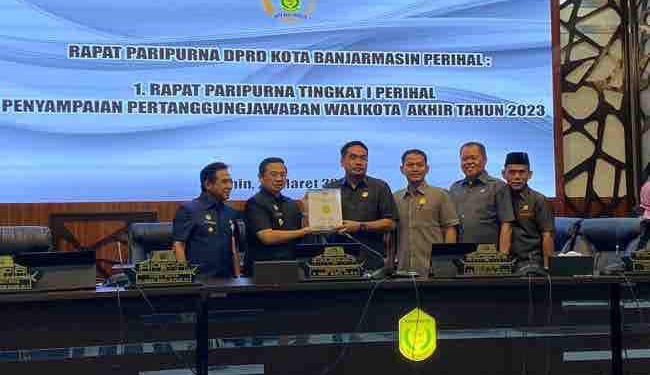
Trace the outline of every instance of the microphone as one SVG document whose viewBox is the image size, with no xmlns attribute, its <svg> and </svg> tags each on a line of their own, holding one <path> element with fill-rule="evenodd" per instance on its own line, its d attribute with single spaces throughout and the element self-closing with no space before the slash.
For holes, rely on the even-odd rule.
<svg viewBox="0 0 650 375">
<path fill-rule="evenodd" d="M 384 263 L 384 256 L 380 253 L 371 247 L 362 242 L 353 236 L 349 233 L 345 232 L 341 232 L 341 234 L 356 243 L 362 246 L 364 249 L 378 258 L 379 258 L 384 265 L 376 270 L 368 273 L 367 276 L 372 279 L 381 279 L 385 278 L 389 275 L 389 271 L 386 267 Z"/>
<path fill-rule="evenodd" d="M 121 251 L 121 244 L 119 240 L 117 242 L 117 247 L 119 260 L 120 264 L 124 264 Z"/>
</svg>

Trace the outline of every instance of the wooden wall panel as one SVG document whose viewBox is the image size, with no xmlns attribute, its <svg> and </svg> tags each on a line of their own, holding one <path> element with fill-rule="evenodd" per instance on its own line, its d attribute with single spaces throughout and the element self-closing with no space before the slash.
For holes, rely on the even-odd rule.
<svg viewBox="0 0 650 375">
<path fill-rule="evenodd" d="M 50 214 L 57 213 L 82 213 L 105 212 L 142 212 L 147 211 L 156 212 L 160 221 L 171 221 L 180 202 L 107 202 L 105 203 L 39 203 L 17 204 L 0 204 L 0 225 L 47 225 L 48 223 Z M 237 209 L 243 209 L 244 201 L 233 201 L 228 204 Z"/>
<path fill-rule="evenodd" d="M 117 202 L 113 203 L 45 203 L 23 204 L 0 204 L 0 226 L 15 225 L 39 225 L 48 226 L 50 213 L 95 213 L 118 212 L 141 212 L 148 211 L 156 213 L 159 221 L 171 221 L 180 202 Z M 114 224 L 108 223 L 95 223 L 88 225 L 78 223 L 67 226 L 81 239 L 88 240 L 81 243 L 88 243 L 98 239 L 97 235 L 109 233 L 114 228 Z M 561 203 L 559 199 L 550 199 L 556 213 L 560 215 L 564 214 Z M 235 209 L 243 210 L 245 201 L 232 201 L 227 203 Z"/>
<path fill-rule="evenodd" d="M 110 203 L 43 203 L 21 204 L 0 204 L 0 226 L 31 225 L 50 226 L 50 214 L 65 214 L 82 213 L 87 214 L 104 213 L 154 212 L 160 222 L 173 220 L 174 215 L 180 202 L 112 202 Z M 90 222 L 70 222 L 65 226 L 83 246 L 89 246 L 108 236 L 124 225 L 120 222 L 114 221 L 92 221 Z M 126 239 L 124 235 L 120 240 L 119 248 L 117 242 L 111 242 L 97 251 L 98 265 L 106 274 L 110 272 L 110 263 L 101 260 L 115 261 L 119 260 L 118 247 L 124 259 L 128 257 Z M 69 243 L 64 242 L 56 244 L 58 250 L 65 251 L 72 250 L 73 246 Z M 244 201 L 233 201 L 228 204 L 237 209 L 243 209 Z"/>
</svg>

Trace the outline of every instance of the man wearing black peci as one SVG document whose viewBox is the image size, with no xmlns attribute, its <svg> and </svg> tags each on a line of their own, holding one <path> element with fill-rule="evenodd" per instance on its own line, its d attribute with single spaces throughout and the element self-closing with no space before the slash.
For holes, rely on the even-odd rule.
<svg viewBox="0 0 650 375">
<path fill-rule="evenodd" d="M 531 263 L 548 268 L 549 257 L 553 255 L 554 247 L 553 237 L 554 227 L 554 220 L 552 211 L 545 197 L 540 193 L 528 187 L 528 181 L 532 176 L 528 155 L 524 152 L 512 152 L 507 154 L 502 174 L 508 184 L 512 199 L 515 220 L 512 224 L 512 240 L 511 253 L 516 262 L 516 268 L 524 267 L 527 263 Z"/>
<path fill-rule="evenodd" d="M 272 157 L 263 160 L 259 165 L 258 176 L 261 187 L 259 192 L 247 201 L 245 213 L 249 238 L 249 250 L 254 260 L 282 260 L 294 258 L 294 252 L 297 241 L 309 233 L 311 229 L 302 226 L 302 214 L 297 202 L 281 194 L 287 180 L 287 169 L 282 158 Z"/>
<path fill-rule="evenodd" d="M 232 246 L 233 242 L 233 236 L 234 220 L 241 218 L 241 214 L 223 203 L 228 200 L 233 186 L 233 182 L 228 170 L 228 166 L 221 162 L 217 162 L 208 165 L 200 171 L 201 195 L 197 198 L 180 206 L 177 211 L 173 223 L 173 246 L 177 260 L 198 264 L 201 273 L 222 277 L 230 277 L 238 274 L 238 259 Z"/>
<path fill-rule="evenodd" d="M 345 172 L 345 177 L 325 185 L 325 188 L 333 188 L 340 189 L 341 193 L 342 214 L 343 220 L 341 231 L 350 235 L 357 240 L 370 247 L 381 254 L 385 255 L 383 238 L 385 233 L 389 232 L 393 229 L 398 218 L 397 208 L 388 184 L 382 180 L 367 176 L 368 158 L 368 147 L 360 141 L 352 141 L 345 144 L 341 149 L 340 153 L 341 157 L 340 162 Z M 374 256 L 367 256 L 366 261 L 367 267 L 373 269 L 384 267 L 383 262 Z M 339 234 L 337 241 L 346 239 Z"/>
</svg>

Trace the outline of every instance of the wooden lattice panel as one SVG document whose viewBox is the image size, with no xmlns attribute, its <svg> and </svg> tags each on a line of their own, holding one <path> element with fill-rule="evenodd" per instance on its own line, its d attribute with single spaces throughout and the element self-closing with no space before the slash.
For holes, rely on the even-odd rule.
<svg viewBox="0 0 650 375">
<path fill-rule="evenodd" d="M 630 188 L 632 169 L 627 163 L 626 152 L 630 145 L 632 127 L 628 120 L 629 96 L 626 89 L 625 42 L 626 23 L 623 6 L 620 0 L 560 0 L 561 85 L 562 107 L 563 174 L 569 211 L 586 216 L 610 215 L 617 207 L 630 205 L 627 192 Z"/>
<path fill-rule="evenodd" d="M 639 35 L 638 46 L 638 73 L 640 97 L 640 114 L 639 119 L 641 126 L 641 132 L 642 154 L 641 156 L 642 166 L 646 166 L 650 161 L 650 8 L 648 0 L 637 1 L 636 7 L 638 18 Z"/>
</svg>

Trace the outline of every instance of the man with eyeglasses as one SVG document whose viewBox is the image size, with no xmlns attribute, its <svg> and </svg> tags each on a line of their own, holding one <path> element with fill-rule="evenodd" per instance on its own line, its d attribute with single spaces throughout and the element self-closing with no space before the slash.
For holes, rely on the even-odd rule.
<svg viewBox="0 0 650 375">
<path fill-rule="evenodd" d="M 285 186 L 287 177 L 287 169 L 282 158 L 270 157 L 263 160 L 259 165 L 258 176 L 261 187 L 259 192 L 247 201 L 245 212 L 249 242 L 249 250 L 254 260 L 285 260 L 294 258 L 295 245 L 301 238 L 310 233 L 310 227 L 302 227 L 302 214 L 296 201 L 281 194 L 281 192 Z"/>
</svg>

